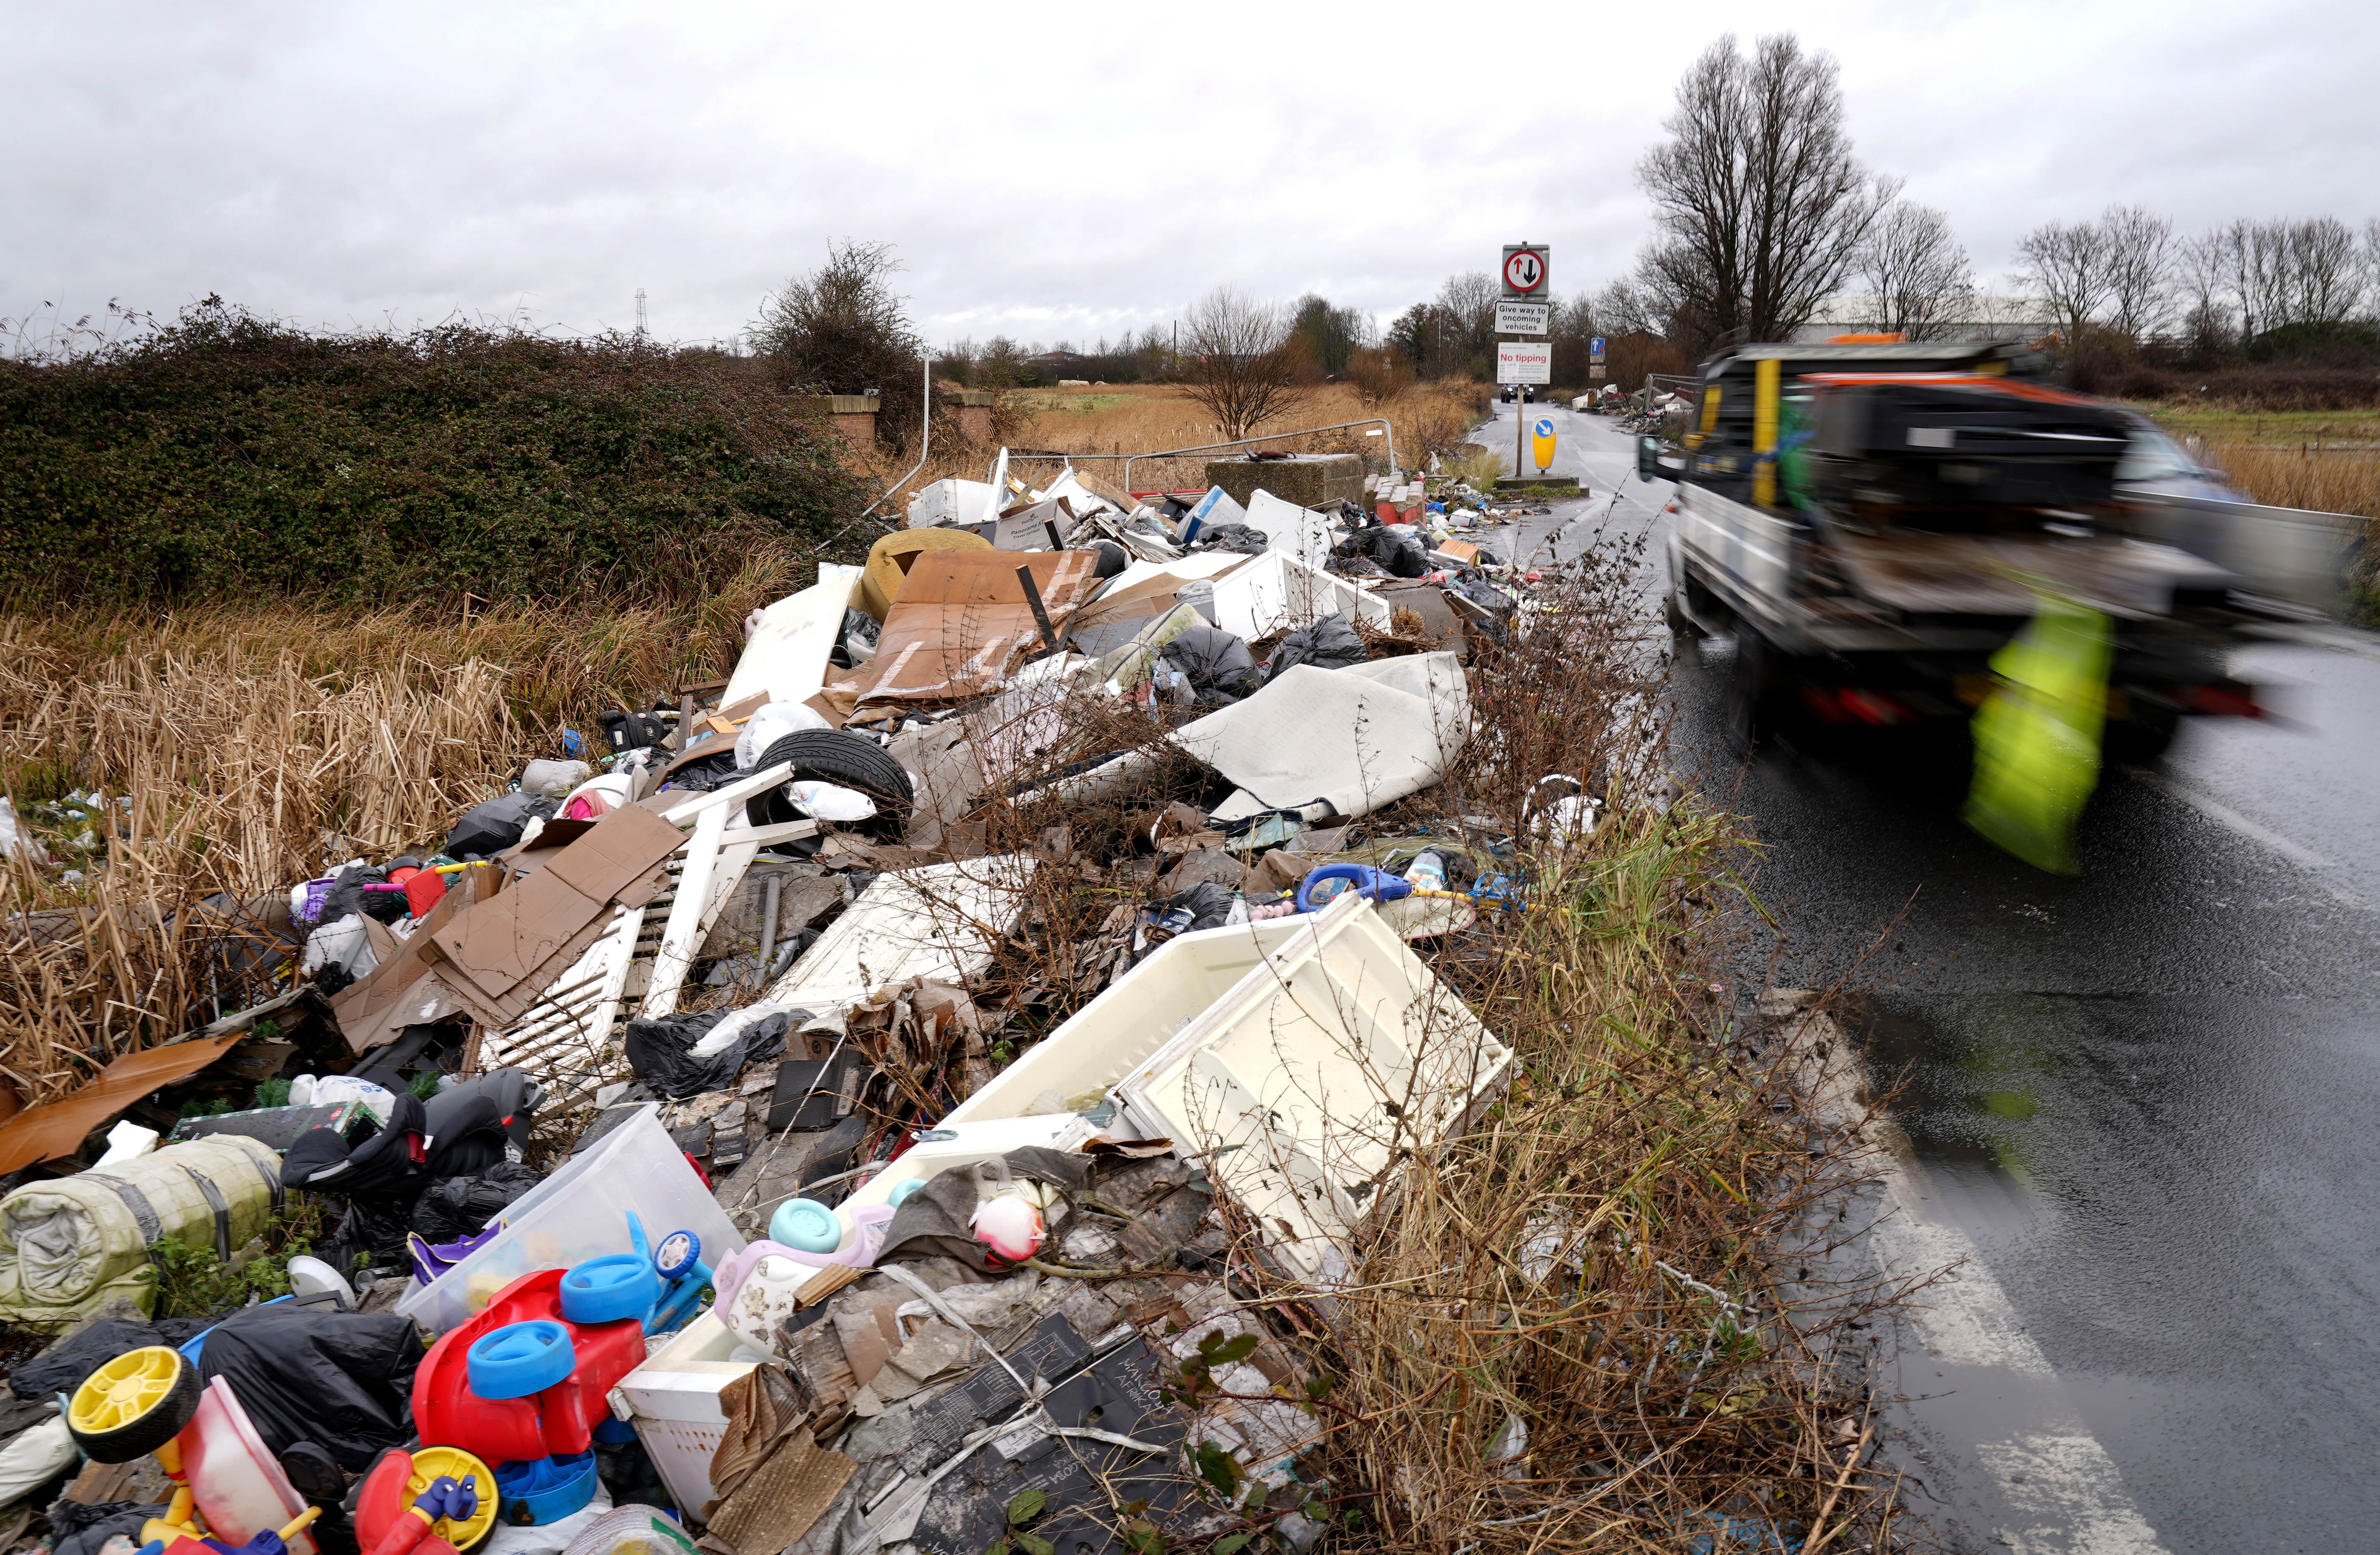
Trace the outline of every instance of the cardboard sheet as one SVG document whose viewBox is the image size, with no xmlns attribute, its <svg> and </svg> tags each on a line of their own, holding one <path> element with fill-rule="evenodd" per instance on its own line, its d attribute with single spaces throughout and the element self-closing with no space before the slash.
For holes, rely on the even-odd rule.
<svg viewBox="0 0 2380 1555">
<path fill-rule="evenodd" d="M 876 655 L 853 678 L 828 687 L 821 699 L 850 694 L 854 717 L 865 719 L 896 709 L 947 705 L 998 689 L 1025 658 L 1043 645 L 1038 626 L 1015 573 L 1019 566 L 1029 567 L 1053 628 L 1062 638 L 1092 580 L 1099 555 L 1091 552 L 1034 553 L 1000 552 L 989 549 L 935 552 L 917 555 L 886 619 Z"/>
<path fill-rule="evenodd" d="M 358 1053 L 394 1040 L 405 1026 L 436 1020 L 464 1008 L 436 979 L 431 952 L 431 935 L 479 901 L 496 893 L 501 870 L 495 867 L 471 869 L 451 876 L 449 889 L 392 959 L 383 961 L 370 973 L 331 998 L 332 1014 L 351 1049 Z"/>
<path fill-rule="evenodd" d="M 152 1090 L 192 1075 L 221 1059 L 247 1035 L 244 1030 L 215 1038 L 201 1038 L 115 1057 L 97 1078 L 67 1098 L 18 1112 L 0 1126 L 0 1173 L 14 1172 L 26 1165 L 73 1154 L 90 1133 Z"/>
<path fill-rule="evenodd" d="M 581 954 L 594 937 L 585 932 L 609 921 L 613 896 L 644 882 L 686 839 L 680 828 L 648 810 L 630 806 L 609 814 L 535 873 L 437 927 L 421 930 L 445 969 L 440 973 L 465 996 L 496 1008 L 509 1007 L 524 984 L 534 993 L 546 985 L 540 978 L 556 958 Z"/>
</svg>

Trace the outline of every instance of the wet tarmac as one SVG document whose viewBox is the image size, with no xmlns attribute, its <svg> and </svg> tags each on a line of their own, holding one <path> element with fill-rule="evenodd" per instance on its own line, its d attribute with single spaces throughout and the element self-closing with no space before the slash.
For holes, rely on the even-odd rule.
<svg viewBox="0 0 2380 1555">
<path fill-rule="evenodd" d="M 1787 986 L 1850 989 L 1843 1013 L 1916 1150 L 1910 1209 L 1940 1237 L 1892 1245 L 1973 1254 L 1971 1276 L 1928 1294 L 1940 1308 L 1900 1358 L 1899 1389 L 1933 1397 L 1895 1413 L 1894 1453 L 1913 1476 L 1907 1499 L 1953 1549 L 2218 1551 L 2380 1549 L 2380 638 L 2329 629 L 2292 633 L 2240 653 L 2234 672 L 2272 689 L 2286 723 L 2193 720 L 2168 755 L 2148 768 L 2107 772 L 2082 824 L 2079 877 L 2048 877 L 1998 851 L 1958 821 L 1965 775 L 1956 758 L 1913 761 L 1894 747 L 1728 757 L 1717 719 L 1730 646 L 1718 638 L 1673 671 L 1678 758 L 1750 821 L 1764 848 L 1755 887 L 1787 927 L 1783 939 L 1749 947 L 1742 973 Z M 1556 530 L 1563 555 L 1595 533 L 1659 528 L 1670 486 L 1635 482 L 1628 443 L 1605 420 L 1559 412 L 1569 455 L 1595 494 L 1499 540 L 1524 553 Z"/>
</svg>

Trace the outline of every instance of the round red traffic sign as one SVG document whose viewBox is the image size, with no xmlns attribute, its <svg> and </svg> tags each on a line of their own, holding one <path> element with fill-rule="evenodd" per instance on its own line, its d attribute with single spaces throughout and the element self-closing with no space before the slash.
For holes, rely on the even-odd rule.
<svg viewBox="0 0 2380 1555">
<path fill-rule="evenodd" d="M 1541 254 L 1528 249 L 1521 249 L 1509 254 L 1505 259 L 1503 270 L 1505 283 L 1512 290 L 1527 293 L 1535 292 L 1543 286 L 1546 277 L 1546 268 Z"/>
</svg>

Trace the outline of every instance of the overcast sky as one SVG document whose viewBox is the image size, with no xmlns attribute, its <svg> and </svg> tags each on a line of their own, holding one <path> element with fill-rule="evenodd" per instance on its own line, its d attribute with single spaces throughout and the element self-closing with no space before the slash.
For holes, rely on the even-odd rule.
<svg viewBox="0 0 2380 1555">
<path fill-rule="evenodd" d="M 2380 215 L 2380 6 L 2370 0 L 1807 4 L 1259 5 L 662 5 L 15 4 L 6 6 L 12 59 L 0 105 L 10 185 L 0 231 L 0 318 L 123 302 L 166 313 L 209 292 L 298 322 L 338 326 L 514 313 L 567 332 L 628 327 L 642 286 L 659 336 L 724 338 L 752 319 L 765 293 L 843 236 L 892 241 L 924 334 L 1087 342 L 1156 322 L 1221 281 L 1281 298 L 1314 290 L 1388 317 L 1513 240 L 1550 241 L 1556 291 L 1591 290 L 1625 270 L 1648 225 L 1632 173 L 1690 58 L 1720 33 L 1791 28 L 1840 59 L 1852 128 L 1863 158 L 1945 209 L 1988 281 L 2030 225 L 2139 201 L 2193 229 L 2232 215 Z"/>
</svg>

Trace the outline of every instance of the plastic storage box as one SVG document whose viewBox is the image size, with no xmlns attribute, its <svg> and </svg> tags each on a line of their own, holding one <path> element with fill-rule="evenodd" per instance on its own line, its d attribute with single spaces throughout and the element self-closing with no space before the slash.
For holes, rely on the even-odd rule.
<svg viewBox="0 0 2380 1555">
<path fill-rule="evenodd" d="M 746 1244 L 658 1120 L 658 1105 L 647 1105 L 504 1211 L 499 1218 L 505 1230 L 427 1286 L 415 1285 L 394 1308 L 439 1334 L 460 1326 L 519 1276 L 544 1269 L 565 1269 L 603 1255 L 634 1252 L 625 1212 L 638 1213 L 650 1244 L 682 1229 L 700 1238 L 702 1259 L 714 1267 Z"/>
</svg>

